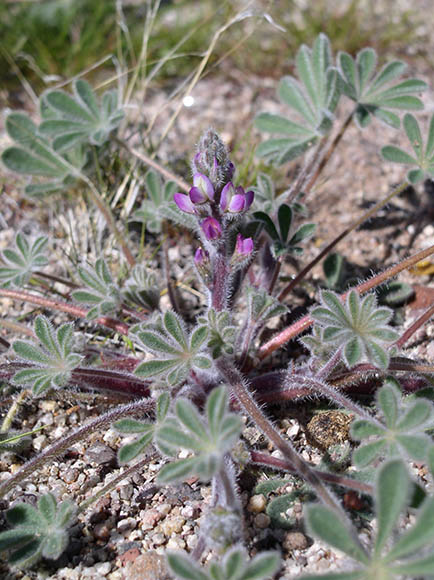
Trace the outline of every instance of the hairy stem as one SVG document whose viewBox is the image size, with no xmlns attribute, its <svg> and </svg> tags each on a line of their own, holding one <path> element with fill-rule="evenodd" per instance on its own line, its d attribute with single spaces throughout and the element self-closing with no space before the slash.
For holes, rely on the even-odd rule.
<svg viewBox="0 0 434 580">
<path fill-rule="evenodd" d="M 359 218 L 355 220 L 333 240 L 309 263 L 285 286 L 277 297 L 281 302 L 290 293 L 321 260 L 341 241 L 364 222 L 372 217 L 380 209 L 388 203 L 392 198 L 401 193 L 409 186 L 408 182 L 404 181 L 389 194 L 378 202 Z"/>
<path fill-rule="evenodd" d="M 399 348 L 401 348 L 421 326 L 431 318 L 434 314 L 434 304 L 432 304 L 418 319 L 411 324 L 411 325 L 394 344 Z"/>
<path fill-rule="evenodd" d="M 0 288 L 0 297 L 6 297 L 36 305 L 48 309 L 64 312 L 78 318 L 86 318 L 88 310 L 78 306 L 39 296 L 23 291 Z M 123 335 L 128 335 L 129 328 L 127 324 L 106 316 L 102 316 L 95 320 L 96 323 L 116 331 Z"/>
<path fill-rule="evenodd" d="M 77 428 L 70 434 L 58 440 L 48 447 L 38 455 L 30 460 L 7 480 L 0 484 L 0 497 L 2 497 L 12 489 L 17 484 L 35 471 L 38 467 L 52 459 L 61 455 L 69 449 L 72 445 L 88 436 L 95 431 L 104 427 L 108 427 L 111 423 L 125 416 L 132 416 L 149 412 L 153 409 L 155 404 L 153 400 L 146 399 L 120 406 L 95 419 L 90 420 L 82 426 Z"/>
<path fill-rule="evenodd" d="M 229 273 L 226 258 L 224 254 L 224 248 L 220 247 L 215 257 L 213 266 L 213 279 L 211 292 L 212 296 L 211 300 L 212 306 L 216 311 L 220 311 L 225 308 L 227 297 L 227 286 Z"/>
<path fill-rule="evenodd" d="M 340 485 L 358 492 L 368 494 L 372 496 L 374 494 L 374 490 L 372 486 L 357 480 L 332 473 L 319 471 L 320 470 L 313 469 L 312 471 L 323 481 L 331 484 Z M 297 475 L 297 471 L 293 465 L 289 462 L 258 451 L 251 451 L 250 455 L 252 463 L 258 464 L 278 470 L 285 471 L 295 475 Z"/>
<path fill-rule="evenodd" d="M 297 472 L 306 482 L 312 486 L 321 500 L 326 504 L 345 518 L 344 512 L 335 498 L 323 484 L 320 478 L 314 473 L 309 465 L 298 454 L 290 443 L 282 438 L 278 432 L 267 418 L 251 395 L 240 372 L 235 367 L 233 362 L 228 359 L 220 358 L 216 363 L 217 368 L 221 374 L 223 379 L 228 383 L 233 393 L 247 413 L 258 427 L 283 454 L 288 461 L 293 465 Z"/>
<path fill-rule="evenodd" d="M 351 290 L 356 290 L 360 295 L 382 284 L 386 281 L 394 277 L 400 272 L 410 267 L 434 253 L 434 244 L 426 249 L 420 251 L 377 275 L 342 294 L 341 298 L 343 301 Z M 263 359 L 308 328 L 313 324 L 313 320 L 307 315 L 296 322 L 273 337 L 259 348 L 258 355 L 261 360 Z"/>
<path fill-rule="evenodd" d="M 18 411 L 20 406 L 24 401 L 28 394 L 28 390 L 22 390 L 17 396 L 8 411 L 1 425 L 0 429 L 0 433 L 5 433 L 11 428 L 13 420 Z"/>
</svg>

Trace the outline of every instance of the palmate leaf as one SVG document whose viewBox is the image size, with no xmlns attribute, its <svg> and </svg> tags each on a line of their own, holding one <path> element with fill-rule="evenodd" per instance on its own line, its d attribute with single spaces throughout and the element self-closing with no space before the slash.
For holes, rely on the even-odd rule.
<svg viewBox="0 0 434 580">
<path fill-rule="evenodd" d="M 360 546 L 353 546 L 350 536 L 357 537 L 357 530 L 347 530 L 347 536 L 344 535 L 345 528 L 331 509 L 320 505 L 312 505 L 307 507 L 307 522 L 312 534 L 356 559 L 354 571 L 321 575 L 303 575 L 302 579 L 343 579 L 378 580 L 379 577 L 398 580 L 404 576 L 410 578 L 432 576 L 434 571 L 434 499 L 428 496 L 417 511 L 415 524 L 396 539 L 396 529 L 400 516 L 406 509 L 410 500 L 410 477 L 404 464 L 400 459 L 394 459 L 383 465 L 379 471 L 375 486 L 376 516 L 378 523 L 378 530 L 370 553 L 359 554 Z"/>
<path fill-rule="evenodd" d="M 65 501 L 59 504 L 53 494 L 49 493 L 40 497 L 36 507 L 21 503 L 16 505 L 6 512 L 6 520 L 14 528 L 0 533 L 0 551 L 10 551 L 9 562 L 20 567 L 27 567 L 43 557 L 55 560 L 61 555 L 68 545 L 68 529 L 75 519 L 76 507 L 71 501 Z"/>
<path fill-rule="evenodd" d="M 236 327 L 231 324 L 231 316 L 229 311 L 222 311 L 218 312 L 214 309 L 210 308 L 206 315 L 198 318 L 198 324 L 202 325 L 208 328 L 207 346 L 211 351 L 213 359 L 220 357 L 222 353 L 229 355 L 234 354 L 234 343 L 236 331 Z"/>
<path fill-rule="evenodd" d="M 396 163 L 413 166 L 407 174 L 407 179 L 414 184 L 425 178 L 430 178 L 434 177 L 434 114 L 431 118 L 427 139 L 425 145 L 418 122 L 414 116 L 408 113 L 404 117 L 403 123 L 406 134 L 415 155 L 410 154 L 398 147 L 390 145 L 382 148 L 381 153 L 384 159 Z"/>
<path fill-rule="evenodd" d="M 185 552 L 168 552 L 167 561 L 170 570 L 178 580 L 270 580 L 279 568 L 280 564 L 280 555 L 276 552 L 262 552 L 250 560 L 244 549 L 239 547 L 235 547 L 225 553 L 221 563 L 213 562 L 208 569 L 202 568 L 195 562 Z"/>
<path fill-rule="evenodd" d="M 122 419 L 114 423 L 113 427 L 122 434 L 129 435 L 137 434 L 134 440 L 123 445 L 118 452 L 118 460 L 121 465 L 129 462 L 144 452 L 149 445 L 154 441 L 158 428 L 163 424 L 169 411 L 170 397 L 169 393 L 163 393 L 159 395 L 156 404 L 156 422 L 149 422 L 128 418 Z"/>
<path fill-rule="evenodd" d="M 353 462 L 360 467 L 364 467 L 380 457 L 398 455 L 417 461 L 422 461 L 426 460 L 429 449 L 433 445 L 426 431 L 434 426 L 434 406 L 428 399 L 417 399 L 409 402 L 403 399 L 399 385 L 394 378 L 389 377 L 377 393 L 377 404 L 383 415 L 385 424 L 384 426 L 373 420 L 361 419 L 354 421 L 351 426 L 351 436 L 355 439 L 363 442 L 353 453 Z"/>
<path fill-rule="evenodd" d="M 48 262 L 45 252 L 48 242 L 48 238 L 44 236 L 40 236 L 32 241 L 22 234 L 17 232 L 15 239 L 15 249 L 5 249 L 1 255 L 5 266 L 0 267 L 0 282 L 2 286 L 16 286 L 20 287 L 26 284 L 29 280 L 33 272 L 45 266 Z"/>
<path fill-rule="evenodd" d="M 134 373 L 139 376 L 149 378 L 165 375 L 165 379 L 170 386 L 180 385 L 185 380 L 192 369 L 204 370 L 212 368 L 212 358 L 206 350 L 206 344 L 209 334 L 209 330 L 205 325 L 199 324 L 189 334 L 175 313 L 168 311 L 158 319 L 157 324 L 152 327 L 146 324 L 138 325 L 132 329 L 132 334 L 142 349 L 154 355 L 154 359 L 139 364 Z"/>
<path fill-rule="evenodd" d="M 96 261 L 95 268 L 79 266 L 78 273 L 85 288 L 73 291 L 71 296 L 78 302 L 92 306 L 86 317 L 91 320 L 101 316 L 118 311 L 121 301 L 121 294 L 111 275 L 107 265 L 104 259 L 101 258 Z"/>
<path fill-rule="evenodd" d="M 316 143 L 319 138 L 325 135 L 331 130 L 334 119 L 333 114 L 338 103 L 340 93 L 337 81 L 337 73 L 333 66 L 329 39 L 322 33 L 316 38 L 312 50 L 304 45 L 299 49 L 296 58 L 296 68 L 299 81 L 292 77 L 282 77 L 278 89 L 278 95 L 281 101 L 294 111 L 300 121 L 294 121 L 279 115 L 267 113 L 260 113 L 255 120 L 256 127 L 261 130 L 279 136 L 264 142 L 257 147 L 257 154 L 279 165 L 287 162 L 301 155 Z"/>
<path fill-rule="evenodd" d="M 72 155 L 62 155 L 53 148 L 49 140 L 38 132 L 38 128 L 25 113 L 12 113 L 7 116 L 5 124 L 7 134 L 18 144 L 5 149 L 2 154 L 2 160 L 5 166 L 13 172 L 38 178 L 45 178 L 42 182 L 33 183 L 27 186 L 25 190 L 27 194 L 37 197 L 64 189 L 70 185 L 81 173 L 85 160 L 80 148 L 74 150 Z"/>
<path fill-rule="evenodd" d="M 423 109 L 422 101 L 415 95 L 427 89 L 426 83 L 417 79 L 409 79 L 402 81 L 400 78 L 406 67 L 405 63 L 401 61 L 393 61 L 386 64 L 380 71 L 376 72 L 377 56 L 375 50 L 371 48 L 364 48 L 357 55 L 355 60 L 346 52 L 340 52 L 337 56 L 339 76 L 339 86 L 342 93 L 357 103 L 355 118 L 360 128 L 366 127 L 370 122 L 373 116 L 395 128 L 400 128 L 400 119 L 394 110 L 419 110 Z"/>
<path fill-rule="evenodd" d="M 156 272 L 138 263 L 133 269 L 130 276 L 126 282 L 122 292 L 125 299 L 146 309 L 151 310 L 156 310 L 158 307 L 160 299 L 160 284 L 159 284 Z"/>
<path fill-rule="evenodd" d="M 321 296 L 321 305 L 310 312 L 315 324 L 320 328 L 322 339 L 325 343 L 330 345 L 330 353 L 342 348 L 343 361 L 350 369 L 360 362 L 368 362 L 380 368 L 384 369 L 388 367 L 390 354 L 387 349 L 398 337 L 398 333 L 387 324 L 393 315 L 392 311 L 384 307 L 378 307 L 375 295 L 371 293 L 362 298 L 355 290 L 351 290 L 348 294 L 346 301 L 342 303 L 338 295 L 331 291 L 322 291 Z"/>
<path fill-rule="evenodd" d="M 241 418 L 228 411 L 228 397 L 225 387 L 218 387 L 212 391 L 207 400 L 205 413 L 205 417 L 201 416 L 195 406 L 189 401 L 185 399 L 178 399 L 175 406 L 175 417 L 166 419 L 165 423 L 157 430 L 155 443 L 164 454 L 169 447 L 173 455 L 180 449 L 187 449 L 193 453 L 193 457 L 172 462 L 161 469 L 158 477 L 159 481 L 167 483 L 195 475 L 204 480 L 210 480 L 221 467 L 224 455 L 234 446 L 240 435 L 243 425 Z"/>
<path fill-rule="evenodd" d="M 26 341 L 16 340 L 11 347 L 21 360 L 28 363 L 25 369 L 16 372 L 11 380 L 17 385 L 31 387 L 34 395 L 39 395 L 48 389 L 66 386 L 70 380 L 73 369 L 78 366 L 83 357 L 73 352 L 73 324 L 64 324 L 55 331 L 47 318 L 41 315 L 35 319 L 34 332 L 41 346 Z"/>
<path fill-rule="evenodd" d="M 160 233 L 163 220 L 171 217 L 164 214 L 163 209 L 165 209 L 173 203 L 173 196 L 177 189 L 177 184 L 172 181 L 163 182 L 159 174 L 153 170 L 149 170 L 145 176 L 145 188 L 147 196 L 140 208 L 132 214 L 131 221 L 143 223 L 148 231 L 152 233 Z"/>
<path fill-rule="evenodd" d="M 123 110 L 118 106 L 117 91 L 109 91 L 103 94 L 100 104 L 90 85 L 82 79 L 73 81 L 73 96 L 61 90 L 49 90 L 41 97 L 41 115 L 43 119 L 38 132 L 51 140 L 54 150 L 61 152 L 67 151 L 78 144 L 84 143 L 99 146 L 108 140 L 110 133 L 118 127 L 124 116 Z"/>
</svg>

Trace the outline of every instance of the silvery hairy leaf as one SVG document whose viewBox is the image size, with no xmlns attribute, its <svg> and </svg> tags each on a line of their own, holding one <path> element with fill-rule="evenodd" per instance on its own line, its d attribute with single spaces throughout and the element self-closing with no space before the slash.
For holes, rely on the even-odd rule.
<svg viewBox="0 0 434 580">
<path fill-rule="evenodd" d="M 434 115 L 431 118 L 425 145 L 418 122 L 414 116 L 408 113 L 404 117 L 404 129 L 413 151 L 413 155 L 410 154 L 398 147 L 390 145 L 382 148 L 381 152 L 384 159 L 396 163 L 414 167 L 408 171 L 407 178 L 413 185 L 425 178 L 434 178 Z"/>
<path fill-rule="evenodd" d="M 212 368 L 212 360 L 206 349 L 209 332 L 207 326 L 199 325 L 193 328 L 191 332 L 187 332 L 184 324 L 175 313 L 169 311 L 160 317 L 158 322 L 153 327 L 146 324 L 138 325 L 132 329 L 132 333 L 138 345 L 147 352 L 151 353 L 156 358 L 140 363 L 135 371 L 138 376 L 148 378 L 164 375 L 168 384 L 174 386 L 183 382 L 187 377 L 191 369 L 206 370 Z"/>
<path fill-rule="evenodd" d="M 6 551 L 10 553 L 8 560 L 12 564 L 21 567 L 29 566 L 37 561 L 42 557 L 56 560 L 66 548 L 68 543 L 68 529 L 75 519 L 76 507 L 73 503 L 67 500 L 58 504 L 56 499 L 50 492 L 39 498 L 36 508 L 26 503 L 17 504 L 6 512 L 6 520 L 12 528 L 0 533 L 0 552 Z"/>
<path fill-rule="evenodd" d="M 175 417 L 169 417 L 158 430 L 156 436 L 156 444 L 163 453 L 175 456 L 181 448 L 193 452 L 191 457 L 174 461 L 164 466 L 159 473 L 159 480 L 166 483 L 195 475 L 204 480 L 209 480 L 218 472 L 222 465 L 224 456 L 236 443 L 240 435 L 243 425 L 241 418 L 228 410 L 228 391 L 223 387 L 218 387 L 212 391 L 207 400 L 204 416 L 200 415 L 196 407 L 188 400 L 181 398 L 176 401 L 175 408 Z"/>
<path fill-rule="evenodd" d="M 78 366 L 83 357 L 73 352 L 73 325 L 68 323 L 61 325 L 56 331 L 47 318 L 41 315 L 35 319 L 34 330 L 36 337 L 41 345 L 26 341 L 16 340 L 13 344 L 13 350 L 20 359 L 26 363 L 26 368 L 16 372 L 12 379 L 15 384 L 32 389 L 33 394 L 38 395 L 51 388 L 55 389 L 66 386 L 70 380 L 73 369 Z"/>
<path fill-rule="evenodd" d="M 359 419 L 354 421 L 351 427 L 351 437 L 363 443 L 354 451 L 353 460 L 358 467 L 363 467 L 371 463 L 379 457 L 403 456 L 416 461 L 425 461 L 430 448 L 433 444 L 426 430 L 434 428 L 434 405 L 426 399 L 416 399 L 408 402 L 402 395 L 399 385 L 395 379 L 389 377 L 376 395 L 378 407 L 384 417 L 384 426 L 373 420 Z"/>
</svg>

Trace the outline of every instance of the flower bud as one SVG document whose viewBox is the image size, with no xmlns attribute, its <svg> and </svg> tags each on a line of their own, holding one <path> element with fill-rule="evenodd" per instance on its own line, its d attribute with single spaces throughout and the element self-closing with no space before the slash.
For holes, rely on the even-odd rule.
<svg viewBox="0 0 434 580">
<path fill-rule="evenodd" d="M 254 243 L 252 238 L 243 238 L 241 234 L 237 235 L 235 250 L 235 253 L 242 257 L 246 257 L 251 255 L 254 247 Z"/>
<path fill-rule="evenodd" d="M 196 251 L 194 257 L 194 263 L 196 267 L 197 271 L 199 275 L 203 281 L 208 287 L 211 281 L 211 275 L 209 254 L 200 246 Z"/>
<path fill-rule="evenodd" d="M 201 226 L 206 238 L 209 240 L 214 240 L 220 238 L 222 233 L 222 229 L 220 224 L 214 217 L 208 217 L 202 222 Z"/>
<path fill-rule="evenodd" d="M 227 148 L 217 133 L 212 129 L 208 129 L 201 137 L 197 148 L 197 152 L 193 159 L 192 164 L 193 172 L 203 174 L 209 178 L 215 191 L 219 191 L 221 187 L 231 180 L 234 172 L 234 166 L 230 160 Z"/>
</svg>

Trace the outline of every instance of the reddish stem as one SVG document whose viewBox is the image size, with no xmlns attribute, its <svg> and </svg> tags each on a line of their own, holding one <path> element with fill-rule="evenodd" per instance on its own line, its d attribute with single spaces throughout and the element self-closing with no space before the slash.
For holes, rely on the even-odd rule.
<svg viewBox="0 0 434 580">
<path fill-rule="evenodd" d="M 74 305 L 39 296 L 22 291 L 0 288 L 0 297 L 2 296 L 36 305 L 48 309 L 64 312 L 79 318 L 86 318 L 88 311 L 87 309 Z M 109 317 L 104 316 L 96 319 L 96 323 L 116 331 L 123 335 L 128 335 L 129 326 L 125 323 Z"/>
<path fill-rule="evenodd" d="M 417 320 L 413 322 L 413 323 L 402 335 L 394 344 L 399 348 L 401 348 L 421 326 L 431 318 L 434 314 L 434 302 Z"/>
<path fill-rule="evenodd" d="M 329 483 L 343 486 L 354 490 L 358 492 L 373 495 L 374 491 L 371 485 L 346 477 L 336 474 L 327 472 L 323 472 L 316 469 L 312 469 L 316 476 L 323 481 Z M 278 470 L 289 472 L 294 475 L 298 475 L 297 471 L 293 465 L 289 462 L 272 456 L 267 454 L 255 451 L 250 452 L 251 461 L 254 463 L 269 467 Z"/>
</svg>

